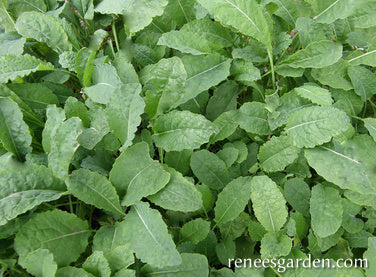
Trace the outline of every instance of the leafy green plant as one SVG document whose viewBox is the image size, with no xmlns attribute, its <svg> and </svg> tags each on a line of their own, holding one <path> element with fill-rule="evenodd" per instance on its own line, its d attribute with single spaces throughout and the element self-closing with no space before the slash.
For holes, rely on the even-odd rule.
<svg viewBox="0 0 376 277">
<path fill-rule="evenodd" d="M 74 0 L 66 1 L 48 0 L 22 1 L 0 0 L 0 276 L 197 276 L 376 276 L 376 223 L 376 74 L 376 39 L 375 0 L 319 0 Z M 368 268 L 307 269 L 300 267 L 281 272 L 276 268 L 228 268 L 229 259 L 307 258 L 309 256 L 331 260 L 368 258 Z"/>
</svg>

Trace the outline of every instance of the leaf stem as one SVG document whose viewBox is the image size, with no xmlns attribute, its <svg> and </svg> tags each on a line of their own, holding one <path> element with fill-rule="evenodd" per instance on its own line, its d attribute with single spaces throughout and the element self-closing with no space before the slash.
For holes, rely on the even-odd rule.
<svg viewBox="0 0 376 277">
<path fill-rule="evenodd" d="M 112 25 L 112 29 L 115 42 L 117 50 L 118 53 L 120 50 L 118 39 L 117 35 L 116 26 L 115 20 Z"/>
<path fill-rule="evenodd" d="M 272 52 L 269 48 L 267 51 L 270 65 L 271 69 L 272 79 L 273 87 L 274 91 L 276 89 L 275 84 L 275 75 L 274 68 L 273 57 Z"/>
</svg>

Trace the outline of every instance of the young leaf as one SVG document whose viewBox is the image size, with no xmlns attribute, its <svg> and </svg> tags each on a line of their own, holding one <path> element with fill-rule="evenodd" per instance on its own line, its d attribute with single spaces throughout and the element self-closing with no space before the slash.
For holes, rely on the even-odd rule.
<svg viewBox="0 0 376 277">
<path fill-rule="evenodd" d="M 198 148 L 203 144 L 208 142 L 210 137 L 216 132 L 216 129 L 211 122 L 206 119 L 201 115 L 194 114 L 187 111 L 173 111 L 167 114 L 159 116 L 154 123 L 153 128 L 154 133 L 153 138 L 157 147 L 161 147 L 167 151 L 181 151 L 185 149 L 194 149 Z"/>
<path fill-rule="evenodd" d="M 107 0 L 103 0 L 95 7 L 95 11 L 104 14 L 120 14 L 124 15 L 124 23 L 127 28 L 131 33 L 135 33 L 143 29 L 152 22 L 153 17 L 162 15 L 163 11 L 168 2 L 167 0 L 154 0 L 150 1 L 142 0 L 137 1 L 129 0 L 121 0 L 117 1 Z"/>
<path fill-rule="evenodd" d="M 298 95 L 304 98 L 309 100 L 313 103 L 322 106 L 328 106 L 332 105 L 333 101 L 330 92 L 326 89 L 321 88 L 317 86 L 309 85 L 304 85 L 304 86 L 296 88 L 294 90 Z"/>
<path fill-rule="evenodd" d="M 321 107 L 315 106 L 301 109 L 291 115 L 288 120 L 285 130 L 286 133 L 296 147 L 302 147 L 313 148 L 313 147 L 330 141 L 332 137 L 338 135 L 348 128 L 349 120 L 348 116 L 343 111 L 330 107 Z"/>
<path fill-rule="evenodd" d="M 26 268 L 27 271 L 37 277 L 54 277 L 57 270 L 57 264 L 55 263 L 53 255 L 46 249 L 38 249 L 34 251 L 29 253 L 24 260 L 22 266 Z"/>
<path fill-rule="evenodd" d="M 68 41 L 68 37 L 64 29 L 60 23 L 56 19 L 51 16 L 37 12 L 26 12 L 21 14 L 18 18 L 15 26 L 19 34 L 27 38 L 32 38 L 38 41 L 43 42 L 59 53 L 72 50 L 72 44 Z"/>
<path fill-rule="evenodd" d="M 66 180 L 66 184 L 69 192 L 79 199 L 100 209 L 103 209 L 117 214 L 124 215 L 124 213 L 121 208 L 118 196 L 115 189 L 109 181 L 103 176 L 98 173 L 90 171 L 86 169 L 81 168 L 73 172 Z"/>
<path fill-rule="evenodd" d="M 133 205 L 133 206 L 122 223 L 124 226 L 125 237 L 130 246 L 134 251 L 139 259 L 148 264 L 159 268 L 167 266 L 176 266 L 181 264 L 182 260 L 170 235 L 167 230 L 167 227 L 158 211 L 150 208 L 148 203 L 140 202 Z"/>
<path fill-rule="evenodd" d="M 232 181 L 219 193 L 215 209 L 215 220 L 217 224 L 222 223 L 222 224 L 235 219 L 243 211 L 251 196 L 251 183 L 252 177 L 239 177 Z"/>
<path fill-rule="evenodd" d="M 365 118 L 367 119 L 363 119 L 364 125 L 367 129 L 369 132 L 369 133 L 373 138 L 376 143 L 376 119 L 374 118 Z"/>
<path fill-rule="evenodd" d="M 263 259 L 270 258 L 277 258 L 282 256 L 286 256 L 290 253 L 292 246 L 292 240 L 286 235 L 281 232 L 277 232 L 279 233 L 267 233 L 263 238 L 261 241 L 261 256 Z"/>
<path fill-rule="evenodd" d="M 219 190 L 225 186 L 229 181 L 229 175 L 225 163 L 214 154 L 206 150 L 200 150 L 192 154 L 191 159 L 190 165 L 193 172 L 196 177 L 204 184 L 215 190 Z"/>
<path fill-rule="evenodd" d="M 175 151 L 167 152 L 165 155 L 165 163 L 170 167 L 175 169 L 184 175 L 186 175 L 188 172 L 190 168 L 190 162 L 191 156 L 193 152 L 192 150 L 184 150 L 179 152 Z"/>
<path fill-rule="evenodd" d="M 288 213 L 287 211 L 286 202 L 281 192 L 276 185 L 271 179 L 266 176 L 255 176 L 251 181 L 251 197 L 253 209 L 256 217 L 266 230 L 270 232 L 278 232 L 285 223 Z"/>
<path fill-rule="evenodd" d="M 5 55 L 0 58 L 0 83 L 6 83 L 10 80 L 14 80 L 20 77 L 26 76 L 32 73 L 32 72 L 41 71 L 54 70 L 51 64 L 42 61 L 33 56 L 28 55 L 30 54 L 24 54 L 26 55 L 19 56 Z"/>
<path fill-rule="evenodd" d="M 194 184 L 189 181 L 185 178 L 180 173 L 169 167 L 165 166 L 164 168 L 166 172 L 170 173 L 170 179 L 166 186 L 154 195 L 148 196 L 148 199 L 155 204 L 165 209 L 184 212 L 192 212 L 202 208 L 202 196 L 200 192 L 195 188 Z"/>
<path fill-rule="evenodd" d="M 185 242 L 189 241 L 196 245 L 207 237 L 210 229 L 210 222 L 206 221 L 201 218 L 197 218 L 197 219 L 192 220 L 184 224 L 180 231 L 180 242 Z"/>
<path fill-rule="evenodd" d="M 49 153 L 51 149 L 51 142 L 54 138 L 55 134 L 59 127 L 65 119 L 65 113 L 63 109 L 56 107 L 56 105 L 52 105 L 47 107 L 46 112 L 47 120 L 46 120 L 44 129 L 42 133 L 42 142 L 43 148 L 46 153 Z"/>
<path fill-rule="evenodd" d="M 158 268 L 158 267 L 150 265 L 146 265 L 142 267 L 141 271 L 145 276 L 150 275 L 162 275 L 166 277 L 205 277 L 209 275 L 209 268 L 207 259 L 205 256 L 195 253 L 182 253 L 181 255 L 182 261 L 180 265 L 167 267 Z"/>
<path fill-rule="evenodd" d="M 265 107 L 265 104 L 258 102 L 247 102 L 240 107 L 239 111 L 239 115 L 237 121 L 240 127 L 241 128 L 250 133 L 261 135 L 266 135 L 270 133 L 270 128 L 267 119 L 267 115 L 268 113 Z"/>
<path fill-rule="evenodd" d="M 284 169 L 288 165 L 292 163 L 297 159 L 300 152 L 300 149 L 292 145 L 291 140 L 287 136 L 283 136 L 277 137 L 275 136 L 271 138 L 271 140 L 266 142 L 265 144 L 261 146 L 258 155 L 258 160 L 260 161 L 260 165 L 263 170 L 267 172 L 271 172 L 280 171 Z"/>
<path fill-rule="evenodd" d="M 90 235 L 90 231 L 87 222 L 80 219 L 74 215 L 60 210 L 54 210 L 37 214 L 32 219 L 25 223 L 17 234 L 14 243 L 15 243 L 14 247 L 21 259 L 26 258 L 29 253 L 41 248 L 49 250 L 54 255 L 54 259 L 59 266 L 65 266 L 78 259 L 81 253 L 84 252 L 88 244 L 88 239 Z M 69 249 L 69 253 L 65 250 Z"/>
<path fill-rule="evenodd" d="M 337 62 L 342 56 L 342 44 L 334 43 L 330 41 L 320 41 L 318 42 L 314 42 L 310 44 L 304 49 L 300 50 L 281 62 L 279 66 L 287 65 L 293 68 L 320 68 L 328 66 L 333 64 Z"/>
<path fill-rule="evenodd" d="M 91 273 L 96 276 L 109 277 L 111 276 L 111 270 L 109 264 L 102 251 L 94 251 L 87 259 L 83 264 L 82 266 L 87 272 Z"/>
<path fill-rule="evenodd" d="M 312 228 L 316 235 L 322 238 L 328 237 L 336 232 L 340 227 L 342 223 L 342 216 L 343 210 L 340 196 L 338 190 L 319 184 L 312 188 L 312 195 L 310 201 L 310 210 L 311 214 Z"/>
<path fill-rule="evenodd" d="M 0 139 L 4 148 L 9 152 L 14 153 L 19 160 L 22 160 L 26 154 L 31 152 L 33 150 L 30 146 L 32 139 L 28 126 L 23 120 L 23 115 L 17 104 L 9 98 L 0 97 Z"/>
<path fill-rule="evenodd" d="M 107 108 L 105 111 L 110 130 L 117 136 L 122 144 L 122 149 L 126 149 L 126 147 L 130 146 L 135 136 L 134 134 L 141 122 L 141 115 L 144 111 L 145 105 L 140 95 L 141 91 L 141 86 L 138 84 L 126 84 L 112 92 Z"/>
<path fill-rule="evenodd" d="M 311 216 L 310 215 L 309 211 L 311 194 L 310 189 L 307 183 L 305 183 L 302 179 L 298 178 L 293 178 L 288 180 L 287 180 L 284 186 L 284 195 L 289 204 L 297 211 L 303 215 L 307 217 Z"/>
<path fill-rule="evenodd" d="M 257 1 L 253 0 L 220 0 L 218 1 L 202 0 L 197 1 L 212 14 L 216 20 L 217 20 L 233 27 L 243 34 L 254 38 L 265 45 L 267 49 L 271 49 L 271 25 L 270 25 Z"/>
<path fill-rule="evenodd" d="M 163 169 L 159 162 L 151 159 L 149 153 L 149 149 L 147 143 L 141 142 L 126 149 L 115 162 L 110 173 L 110 180 L 115 186 L 120 197 L 125 196 L 121 204 L 128 206 L 134 204 L 142 198 L 156 193 L 164 187 L 166 186 L 170 178 L 170 174 Z"/>
</svg>

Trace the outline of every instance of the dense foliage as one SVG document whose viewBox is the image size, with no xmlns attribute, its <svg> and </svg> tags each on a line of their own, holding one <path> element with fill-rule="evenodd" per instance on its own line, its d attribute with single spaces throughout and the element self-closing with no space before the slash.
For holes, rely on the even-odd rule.
<svg viewBox="0 0 376 277">
<path fill-rule="evenodd" d="M 0 0 L 0 226 L 0 276 L 182 276 L 376 276 L 376 118 L 376 74 L 376 0 L 366 0 L 93 0 Z M 280 273 L 277 268 L 259 269 L 229 269 L 228 258 L 306 258 L 309 254 L 314 258 L 341 259 L 369 258 L 369 268 L 335 269 L 289 269 Z"/>
</svg>

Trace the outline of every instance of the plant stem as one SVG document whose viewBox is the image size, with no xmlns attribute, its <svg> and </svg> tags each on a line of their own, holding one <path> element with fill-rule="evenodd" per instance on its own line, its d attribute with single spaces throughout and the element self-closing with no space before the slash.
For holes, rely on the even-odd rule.
<svg viewBox="0 0 376 277">
<path fill-rule="evenodd" d="M 120 50 L 118 39 L 117 35 L 116 26 L 115 20 L 112 25 L 112 29 L 115 42 L 117 50 L 118 53 Z"/>
<path fill-rule="evenodd" d="M 271 69 L 272 79 L 273 87 L 274 91 L 276 89 L 275 84 L 275 75 L 274 68 L 273 57 L 272 52 L 269 48 L 267 51 L 270 65 Z"/>
</svg>

